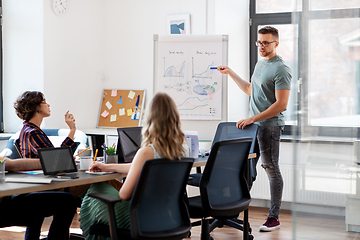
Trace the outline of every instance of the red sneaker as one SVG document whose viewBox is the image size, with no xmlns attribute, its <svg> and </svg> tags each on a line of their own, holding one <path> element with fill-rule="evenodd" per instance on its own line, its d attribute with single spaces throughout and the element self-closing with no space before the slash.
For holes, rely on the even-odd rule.
<svg viewBox="0 0 360 240">
<path fill-rule="evenodd" d="M 259 231 L 263 231 L 267 232 L 276 230 L 276 229 L 280 228 L 280 224 L 279 220 L 273 217 L 268 217 L 266 222 L 261 226 L 259 227 Z"/>
</svg>

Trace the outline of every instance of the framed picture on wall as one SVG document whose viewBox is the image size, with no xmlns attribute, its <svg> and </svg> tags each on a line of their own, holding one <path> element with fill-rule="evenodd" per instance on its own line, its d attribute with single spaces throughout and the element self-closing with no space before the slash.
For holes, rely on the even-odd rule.
<svg viewBox="0 0 360 240">
<path fill-rule="evenodd" d="M 173 15 L 168 15 L 167 18 L 167 33 L 170 34 L 189 34 L 191 33 L 190 28 L 190 14 L 175 14 Z"/>
</svg>

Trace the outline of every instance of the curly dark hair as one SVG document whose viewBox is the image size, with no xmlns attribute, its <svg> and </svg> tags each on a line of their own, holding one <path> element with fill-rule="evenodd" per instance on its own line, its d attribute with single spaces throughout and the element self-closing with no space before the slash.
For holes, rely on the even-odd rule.
<svg viewBox="0 0 360 240">
<path fill-rule="evenodd" d="M 20 96 L 18 98 L 14 104 L 14 107 L 16 111 L 17 116 L 21 119 L 28 121 L 34 116 L 40 105 L 45 99 L 43 93 L 42 93 L 38 91 L 26 91 Z"/>
<path fill-rule="evenodd" d="M 276 27 L 268 26 L 266 26 L 262 28 L 257 32 L 260 34 L 270 34 L 274 36 L 278 41 L 279 38 L 279 34 L 278 29 L 274 28 Z"/>
</svg>

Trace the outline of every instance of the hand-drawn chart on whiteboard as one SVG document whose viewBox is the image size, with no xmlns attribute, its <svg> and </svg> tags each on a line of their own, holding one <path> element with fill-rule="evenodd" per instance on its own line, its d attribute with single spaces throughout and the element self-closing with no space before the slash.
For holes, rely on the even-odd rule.
<svg viewBox="0 0 360 240">
<path fill-rule="evenodd" d="M 222 45 L 221 38 L 217 41 L 184 41 L 180 42 L 168 41 L 159 41 L 157 60 L 157 78 L 155 82 L 157 91 L 169 94 L 174 100 L 178 108 L 181 119 L 217 120 L 221 120 L 222 92 L 222 74 L 215 70 L 209 68 L 213 66 L 217 66 L 222 64 Z"/>
</svg>

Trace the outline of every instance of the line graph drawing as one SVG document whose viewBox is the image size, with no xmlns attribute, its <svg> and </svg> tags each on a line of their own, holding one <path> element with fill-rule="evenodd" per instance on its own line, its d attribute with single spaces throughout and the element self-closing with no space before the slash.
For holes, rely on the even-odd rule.
<svg viewBox="0 0 360 240">
<path fill-rule="evenodd" d="M 164 77 L 184 77 L 185 73 L 185 65 L 186 61 L 183 61 L 181 65 L 180 66 L 179 70 L 173 65 L 166 67 L 166 61 L 165 57 L 163 58 L 164 62 Z"/>
<path fill-rule="evenodd" d="M 201 69 L 201 67 L 199 67 L 195 64 L 194 59 L 194 57 L 192 57 L 192 78 L 212 78 L 213 74 L 213 71 L 209 68 L 214 65 L 214 61 L 204 69 L 200 70 L 196 70 L 199 69 Z M 197 71 L 198 71 L 198 73 L 194 73 Z"/>
<path fill-rule="evenodd" d="M 209 104 L 208 102 L 209 98 L 201 99 L 198 97 L 188 97 L 188 98 L 184 100 L 181 104 L 177 105 L 178 109 L 178 111 L 194 110 L 200 108 L 208 106 Z M 194 100 L 196 101 L 193 101 Z"/>
</svg>

